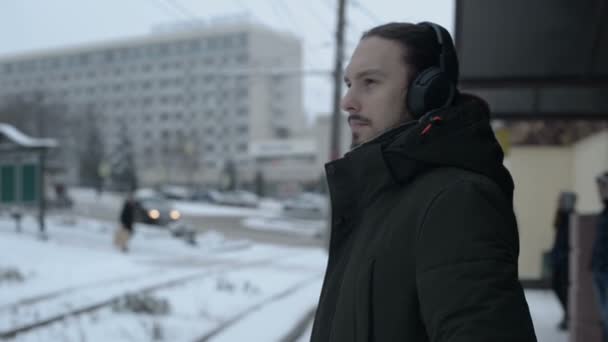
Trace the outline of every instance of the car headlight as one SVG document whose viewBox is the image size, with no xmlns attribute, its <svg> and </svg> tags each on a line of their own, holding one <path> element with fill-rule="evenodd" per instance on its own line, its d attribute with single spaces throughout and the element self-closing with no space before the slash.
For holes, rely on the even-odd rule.
<svg viewBox="0 0 608 342">
<path fill-rule="evenodd" d="M 177 210 L 171 210 L 170 215 L 171 219 L 176 220 L 177 220 L 181 217 L 181 213 Z"/>
<path fill-rule="evenodd" d="M 160 213 L 157 209 L 153 209 L 148 211 L 148 216 L 152 219 L 156 220 L 156 219 L 160 218 Z"/>
</svg>

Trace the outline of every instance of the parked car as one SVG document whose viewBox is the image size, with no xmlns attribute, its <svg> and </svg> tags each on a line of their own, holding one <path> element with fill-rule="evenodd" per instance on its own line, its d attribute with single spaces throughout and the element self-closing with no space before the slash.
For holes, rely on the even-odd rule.
<svg viewBox="0 0 608 342">
<path fill-rule="evenodd" d="M 211 203 L 219 203 L 220 195 L 219 191 L 213 190 L 197 190 L 191 193 L 190 200 L 193 201 L 197 201 Z"/>
<path fill-rule="evenodd" d="M 137 198 L 141 198 L 156 197 L 163 198 L 163 195 L 157 191 L 153 189 L 149 188 L 140 188 L 135 191 L 134 196 L 137 200 Z"/>
<path fill-rule="evenodd" d="M 314 193 L 302 193 L 292 198 L 288 199 L 283 202 L 283 211 L 286 215 L 301 218 L 319 218 L 324 217 L 327 215 L 329 203 L 326 196 Z"/>
<path fill-rule="evenodd" d="M 232 205 L 237 206 L 249 207 L 253 208 L 258 207 L 259 198 L 256 194 L 243 190 L 236 190 L 222 193 L 224 204 Z"/>
<path fill-rule="evenodd" d="M 171 185 L 165 185 L 160 187 L 159 191 L 165 198 L 175 200 L 186 200 L 191 197 L 190 190 L 186 187 Z"/>
<path fill-rule="evenodd" d="M 258 207 L 259 197 L 255 194 L 244 190 L 226 191 L 209 190 L 205 191 L 195 192 L 191 198 L 194 200 L 206 202 L 221 205 L 225 205 L 247 207 L 253 208 Z"/>
<path fill-rule="evenodd" d="M 135 221 L 150 224 L 165 226 L 175 222 L 181 219 L 181 213 L 176 209 L 164 198 L 156 196 L 148 196 L 144 197 L 135 197 Z"/>
</svg>

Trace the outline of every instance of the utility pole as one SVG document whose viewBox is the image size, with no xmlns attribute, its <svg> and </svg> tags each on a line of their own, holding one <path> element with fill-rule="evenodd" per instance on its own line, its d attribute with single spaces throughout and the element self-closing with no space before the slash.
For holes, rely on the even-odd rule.
<svg viewBox="0 0 608 342">
<path fill-rule="evenodd" d="M 336 37 L 335 67 L 333 72 L 334 80 L 334 90 L 333 107 L 329 157 L 332 161 L 340 157 L 340 146 L 341 136 L 340 127 L 341 113 L 340 104 L 342 92 L 342 74 L 344 55 L 344 34 L 345 22 L 346 0 L 339 0 L 338 5 Z M 332 215 L 331 201 L 329 203 L 327 222 L 324 239 L 324 247 L 329 250 L 332 226 Z"/>
<path fill-rule="evenodd" d="M 339 159 L 341 135 L 340 128 L 341 113 L 340 104 L 342 92 L 342 74 L 344 55 L 344 34 L 345 22 L 346 0 L 339 0 L 337 16 L 338 15 L 336 35 L 336 42 L 335 65 L 333 74 L 334 78 L 334 92 L 333 105 L 332 124 L 330 141 L 331 143 L 329 154 L 330 160 Z"/>
</svg>

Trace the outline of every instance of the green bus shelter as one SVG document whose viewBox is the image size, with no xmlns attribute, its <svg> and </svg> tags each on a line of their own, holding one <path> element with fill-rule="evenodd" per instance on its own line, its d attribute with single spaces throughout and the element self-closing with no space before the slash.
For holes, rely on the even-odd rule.
<svg viewBox="0 0 608 342">
<path fill-rule="evenodd" d="M 34 138 L 23 133 L 11 125 L 0 123 L 0 208 L 31 207 L 38 207 L 41 234 L 45 229 L 44 219 L 45 205 L 44 190 L 45 186 L 44 181 L 45 159 L 46 151 L 57 146 L 56 140 Z"/>
</svg>

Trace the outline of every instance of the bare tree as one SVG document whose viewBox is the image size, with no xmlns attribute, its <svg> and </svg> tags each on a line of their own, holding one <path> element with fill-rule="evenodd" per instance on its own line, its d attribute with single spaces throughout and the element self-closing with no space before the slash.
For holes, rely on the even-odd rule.
<svg viewBox="0 0 608 342">
<path fill-rule="evenodd" d="M 12 125 L 27 134 L 39 137 L 48 137 L 60 140 L 66 137 L 72 126 L 73 122 L 65 110 L 65 106 L 56 104 L 50 104 L 47 100 L 48 94 L 43 91 L 38 90 L 33 92 L 6 97 L 0 103 L 0 116 L 3 122 Z"/>
<path fill-rule="evenodd" d="M 226 159 L 223 170 L 221 177 L 222 177 L 221 184 L 222 182 L 222 189 L 232 191 L 236 189 L 238 182 L 238 177 L 237 170 L 235 162 L 231 159 Z"/>
<path fill-rule="evenodd" d="M 177 131 L 173 137 L 168 131 L 165 131 L 161 145 L 161 159 L 165 173 L 165 177 L 164 181 L 169 184 L 176 183 L 186 183 L 190 185 L 194 185 L 194 174 L 200 170 L 201 156 L 201 143 L 198 134 L 184 134 L 183 131 Z"/>
<path fill-rule="evenodd" d="M 189 135 L 180 135 L 178 138 L 176 149 L 180 166 L 183 169 L 185 178 L 184 181 L 190 185 L 194 185 L 194 174 L 200 169 L 201 143 L 198 134 L 193 134 Z"/>
<path fill-rule="evenodd" d="M 121 118 L 119 123 L 120 129 L 119 135 L 120 139 L 119 143 L 111 152 L 110 150 L 111 156 L 109 158 L 111 162 L 111 178 L 115 186 L 123 190 L 135 190 L 138 186 L 138 182 L 133 143 L 130 134 L 129 127 L 124 117 Z"/>
<path fill-rule="evenodd" d="M 100 172 L 105 158 L 105 141 L 102 135 L 99 117 L 91 107 L 88 107 L 79 120 L 79 135 L 78 140 L 82 142 L 79 149 L 79 156 L 80 172 L 79 176 L 81 185 L 94 187 L 100 189 L 103 187 L 103 179 Z"/>
<path fill-rule="evenodd" d="M 72 166 L 69 161 L 74 159 L 73 146 L 73 134 L 76 123 L 66 110 L 67 106 L 56 101 L 50 101 L 49 92 L 38 90 L 32 92 L 17 94 L 0 98 L 0 121 L 13 126 L 28 135 L 37 137 L 52 138 L 58 142 L 58 148 L 51 149 L 47 155 L 47 168 L 54 174 L 66 173 Z"/>
</svg>

